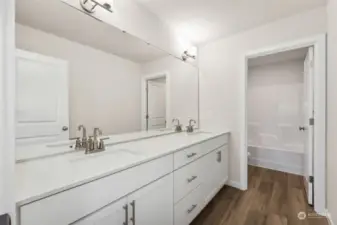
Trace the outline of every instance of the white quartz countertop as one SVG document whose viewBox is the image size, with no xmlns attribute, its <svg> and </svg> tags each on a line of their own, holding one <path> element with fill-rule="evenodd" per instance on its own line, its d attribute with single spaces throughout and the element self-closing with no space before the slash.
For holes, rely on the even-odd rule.
<svg viewBox="0 0 337 225">
<path fill-rule="evenodd" d="M 16 199 L 17 205 L 23 205 L 49 196 L 77 186 L 118 172 L 175 152 L 192 145 L 197 144 L 229 132 L 230 131 L 223 131 L 221 132 L 198 132 L 193 134 L 179 133 L 161 136 L 119 144 L 108 146 L 106 151 L 89 155 L 85 155 L 82 151 L 45 158 L 18 163 L 16 165 Z"/>
<path fill-rule="evenodd" d="M 63 141 L 41 144 L 42 143 L 35 144 L 31 144 L 21 145 L 17 146 L 16 153 L 16 161 L 18 162 L 44 157 L 55 156 L 74 152 L 74 149 L 68 147 L 75 144 L 75 141 L 65 140 L 67 141 Z M 106 145 L 113 145 L 127 142 L 137 140 L 144 139 L 161 136 L 173 133 L 175 132 L 171 129 L 164 129 L 160 130 L 155 130 L 134 132 L 104 136 L 110 138 L 105 141 Z"/>
</svg>

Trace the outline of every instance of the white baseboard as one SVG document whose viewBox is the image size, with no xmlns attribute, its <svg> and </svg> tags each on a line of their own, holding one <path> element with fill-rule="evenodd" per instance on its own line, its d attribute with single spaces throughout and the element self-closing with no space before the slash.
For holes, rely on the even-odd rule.
<svg viewBox="0 0 337 225">
<path fill-rule="evenodd" d="M 300 167 L 295 167 L 283 164 L 278 163 L 271 161 L 254 158 L 250 158 L 249 161 L 249 165 L 260 167 L 273 170 L 289 173 L 299 175 L 303 175 L 302 168 Z"/>
<path fill-rule="evenodd" d="M 327 211 L 325 216 L 327 217 L 327 218 L 330 225 L 335 225 L 335 224 L 332 219 L 331 214 L 328 212 Z"/>
<path fill-rule="evenodd" d="M 227 180 L 227 185 L 233 187 L 237 189 L 243 190 L 240 182 L 235 181 L 231 180 L 229 180 L 228 182 Z"/>
<path fill-rule="evenodd" d="M 303 175 L 303 164 L 304 164 L 303 160 L 304 156 L 303 153 L 287 151 L 275 150 L 266 148 L 254 147 L 249 146 L 248 151 L 251 153 L 247 163 L 250 165 L 274 170 L 284 172 L 300 175 Z"/>
</svg>

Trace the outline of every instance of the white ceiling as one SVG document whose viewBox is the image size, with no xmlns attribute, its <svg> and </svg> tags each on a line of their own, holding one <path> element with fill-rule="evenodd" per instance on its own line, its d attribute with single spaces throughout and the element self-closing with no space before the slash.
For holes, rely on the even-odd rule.
<svg viewBox="0 0 337 225">
<path fill-rule="evenodd" d="M 259 57 L 251 59 L 248 60 L 248 66 L 251 67 L 262 66 L 268 64 L 284 62 L 294 60 L 303 60 L 303 64 L 308 51 L 308 48 L 301 48 L 299 49 L 298 49 L 287 51 L 269 55 Z"/>
<path fill-rule="evenodd" d="M 315 8 L 321 6 L 326 5 L 327 0 L 135 0 L 142 4 L 148 9 L 172 26 L 177 33 L 179 35 L 195 44 L 199 45 L 219 38 L 228 36 L 281 18 L 286 17 Z"/>
<path fill-rule="evenodd" d="M 98 49 L 114 54 L 138 63 L 142 63 L 151 61 L 168 55 L 169 54 L 156 48 L 135 37 L 125 33 L 118 29 L 105 23 L 99 21 L 63 3 L 59 0 L 16 0 L 16 22 L 50 33 L 51 33 L 82 44 L 91 46 Z"/>
</svg>

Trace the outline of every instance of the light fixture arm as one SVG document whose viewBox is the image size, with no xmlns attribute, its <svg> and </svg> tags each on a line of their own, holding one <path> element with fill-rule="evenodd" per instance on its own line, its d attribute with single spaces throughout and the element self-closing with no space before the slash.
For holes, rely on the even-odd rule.
<svg viewBox="0 0 337 225">
<path fill-rule="evenodd" d="M 191 58 L 195 60 L 196 58 L 196 56 L 194 55 L 189 54 L 188 51 L 184 51 L 183 56 L 182 54 L 182 58 L 185 62 L 188 58 Z"/>
<path fill-rule="evenodd" d="M 105 3 L 103 4 L 99 2 L 96 0 L 79 0 L 80 2 L 80 4 L 84 11 L 86 11 L 88 13 L 94 13 L 95 8 L 98 6 L 99 6 L 104 9 L 112 13 L 113 13 L 112 8 L 111 10 L 112 6 L 108 3 Z M 92 4 L 87 4 L 90 3 Z"/>
</svg>

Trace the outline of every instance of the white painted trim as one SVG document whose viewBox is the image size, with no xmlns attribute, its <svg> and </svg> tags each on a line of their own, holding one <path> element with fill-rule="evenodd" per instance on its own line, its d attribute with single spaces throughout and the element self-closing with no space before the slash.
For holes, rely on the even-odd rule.
<svg viewBox="0 0 337 225">
<path fill-rule="evenodd" d="M 256 158 L 254 157 L 250 157 L 249 162 L 248 164 L 252 166 L 260 167 L 262 168 L 269 169 L 277 171 L 299 175 L 303 175 L 303 168 L 301 167 L 296 167 L 268 160 Z"/>
<path fill-rule="evenodd" d="M 245 62 L 245 67 L 242 75 L 244 79 L 244 85 L 242 85 L 242 93 L 244 93 L 241 97 L 240 103 L 241 102 L 243 111 L 240 113 L 242 124 L 240 129 L 241 131 L 240 148 L 240 163 L 241 186 L 247 189 L 248 183 L 247 142 L 248 144 L 247 135 L 247 89 L 248 59 L 259 57 L 286 51 L 313 46 L 315 53 L 315 130 L 314 134 L 315 138 L 314 153 L 314 160 L 315 194 L 314 198 L 315 204 L 315 211 L 319 213 L 325 211 L 326 205 L 326 34 L 321 34 L 316 36 L 277 45 L 247 53 L 244 58 Z M 321 76 L 317 76 L 318 73 Z"/>
<path fill-rule="evenodd" d="M 15 167 L 15 90 L 15 1 L 11 0 L 1 0 L 0 3 L 0 77 L 0 106 L 1 110 L 0 119 L 0 214 L 8 213 L 11 214 L 12 220 L 12 224 L 16 225 L 15 218 L 15 190 L 14 185 L 15 175 L 14 171 Z"/>
<path fill-rule="evenodd" d="M 333 222 L 331 214 L 327 211 L 325 215 L 327 218 L 330 225 L 335 225 L 334 220 Z"/>
<path fill-rule="evenodd" d="M 241 185 L 241 183 L 236 181 L 230 180 L 228 182 L 227 180 L 227 185 L 240 190 L 244 190 Z"/>
<path fill-rule="evenodd" d="M 148 80 L 150 80 L 160 78 L 165 78 L 166 80 L 166 119 L 167 123 L 166 124 L 167 128 L 171 127 L 171 83 L 170 74 L 167 70 L 163 72 L 159 72 L 154 74 L 146 75 L 142 77 L 141 86 L 141 123 L 142 130 L 146 130 L 146 100 L 147 102 L 146 95 L 146 84 Z"/>
</svg>

